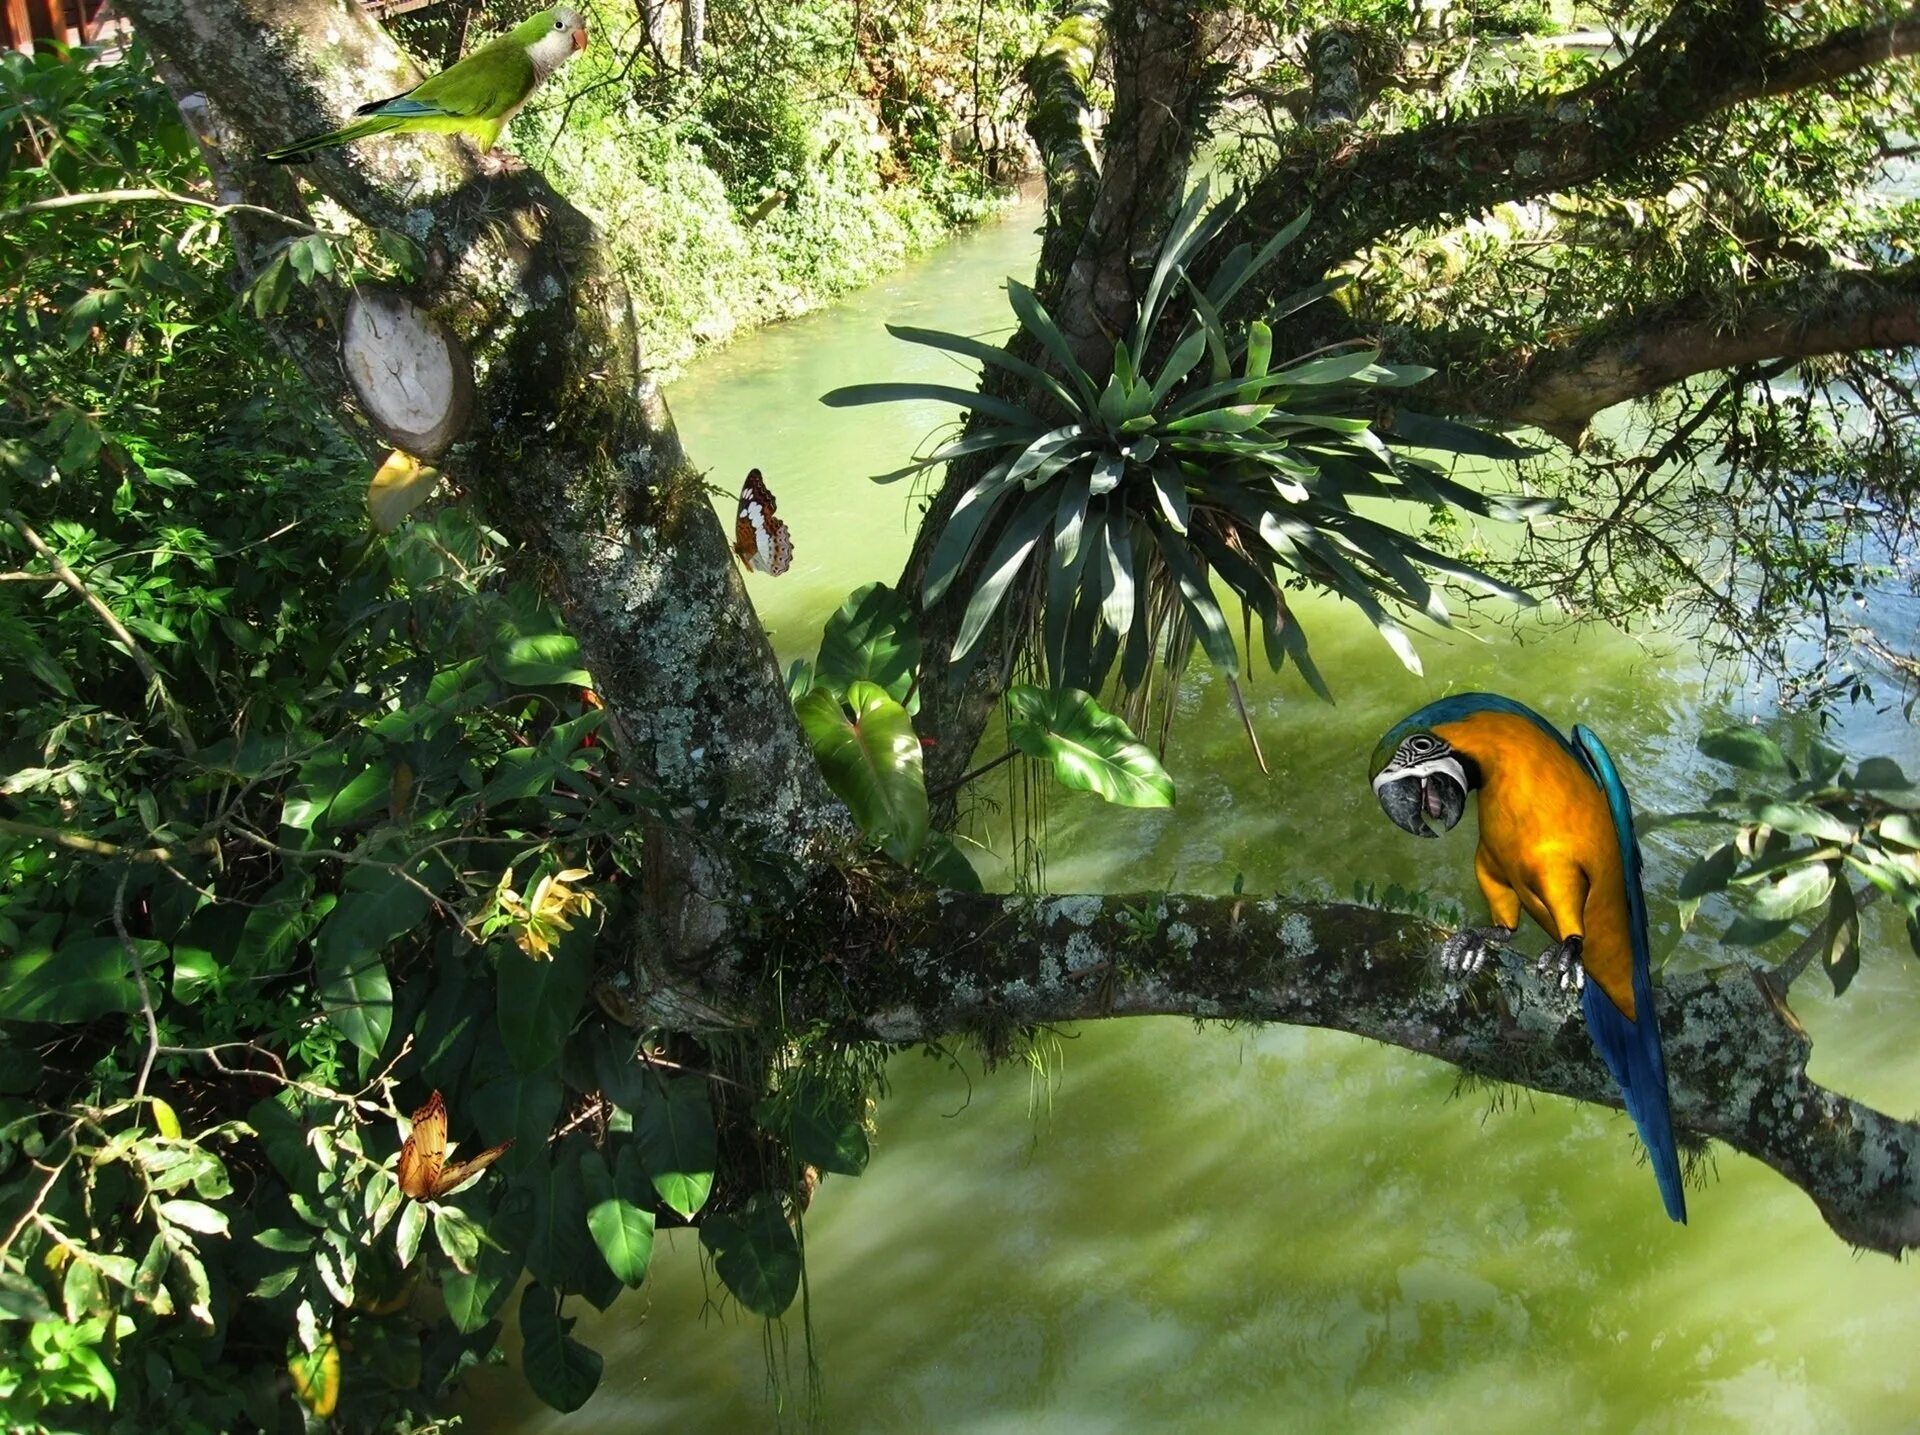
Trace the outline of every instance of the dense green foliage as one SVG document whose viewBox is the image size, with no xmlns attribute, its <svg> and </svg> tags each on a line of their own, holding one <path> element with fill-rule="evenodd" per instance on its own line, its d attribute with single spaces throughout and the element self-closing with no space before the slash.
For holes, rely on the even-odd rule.
<svg viewBox="0 0 1920 1435">
<path fill-rule="evenodd" d="M 1005 81 L 1038 24 L 1026 6 L 1003 1 L 960 15 L 939 3 L 849 7 L 788 0 L 769 5 L 728 2 L 708 6 L 708 45 L 697 73 L 654 51 L 632 5 L 586 6 L 597 40 L 513 125 L 518 148 L 600 224 L 634 292 L 648 359 L 656 367 L 676 365 L 699 343 L 721 341 L 758 324 L 797 314 L 885 272 L 995 206 L 1021 136 L 1005 110 Z M 516 17 L 531 5 L 490 7 L 475 16 L 473 32 Z M 985 47 L 979 104 L 969 83 L 976 47 Z M 430 57 L 439 32 L 426 28 L 416 40 Z"/>
<path fill-rule="evenodd" d="M 602 1306 L 644 1277 L 654 1221 L 714 1211 L 702 1233 L 724 1281 L 751 1310 L 776 1315 L 792 1297 L 798 1250 L 781 1206 L 799 1166 L 853 1172 L 869 1066 L 838 1059 L 795 1076 L 753 1070 L 767 1147 L 721 1159 L 707 1085 L 652 1047 L 648 1063 L 588 999 L 597 934 L 616 913 L 647 799 L 626 778 L 575 648 L 538 592 L 501 574 L 495 537 L 457 506 L 372 537 L 362 508 L 373 465 L 317 406 L 254 321 L 314 274 L 359 263 L 350 245 L 295 231 L 246 294 L 229 289 L 221 226 L 192 204 L 134 202 L 26 213 L 0 235 L 0 547 L 11 561 L 0 585 L 0 688 L 8 716 L 0 813 L 0 1392 L 12 1426 L 223 1431 L 288 1425 L 296 1401 L 348 1428 L 424 1428 L 435 1393 L 494 1344 L 501 1305 L 524 1270 L 525 1374 L 543 1398 L 569 1409 L 591 1393 L 599 1359 L 567 1335 L 562 1301 L 582 1293 Z M 199 183 L 197 151 L 139 54 L 95 71 L 54 57 L 0 59 L 6 145 L 0 207 L 136 184 L 186 193 Z M 395 1184 L 403 1113 L 442 1092 L 458 1144 L 514 1143 L 471 1185 L 414 1201 Z"/>
<path fill-rule="evenodd" d="M 800 723 L 832 789 L 846 805 L 864 835 L 894 860 L 951 889 L 980 891 L 980 881 L 952 835 L 930 830 L 930 809 L 922 762 L 922 744 L 913 724 L 922 657 L 912 608 L 899 593 L 877 582 L 856 590 L 826 624 L 816 659 L 795 661 L 787 683 Z M 1121 718 L 1105 711 L 1085 692 L 1017 683 L 1007 691 L 1008 737 L 1013 749 L 1037 760 L 1067 788 L 1093 791 L 1111 803 L 1136 807 L 1171 806 L 1174 784 L 1159 762 Z"/>
</svg>

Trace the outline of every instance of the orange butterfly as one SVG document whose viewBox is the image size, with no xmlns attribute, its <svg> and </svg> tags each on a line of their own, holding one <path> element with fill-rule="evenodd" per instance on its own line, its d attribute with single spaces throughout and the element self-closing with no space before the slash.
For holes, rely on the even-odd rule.
<svg viewBox="0 0 1920 1435">
<path fill-rule="evenodd" d="M 514 1144 L 511 1140 L 486 1150 L 471 1159 L 447 1165 L 447 1112 L 441 1093 L 435 1089 L 427 1103 L 412 1114 L 412 1133 L 406 1138 L 399 1155 L 397 1178 L 404 1195 L 420 1201 L 435 1200 L 449 1195 L 490 1166 Z"/>
</svg>

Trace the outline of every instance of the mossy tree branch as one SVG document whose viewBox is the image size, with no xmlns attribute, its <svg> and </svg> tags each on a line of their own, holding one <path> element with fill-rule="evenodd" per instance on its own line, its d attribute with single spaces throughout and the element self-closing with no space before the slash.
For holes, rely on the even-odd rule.
<svg viewBox="0 0 1920 1435">
<path fill-rule="evenodd" d="M 1259 285 L 1264 294 L 1244 293 L 1238 307 L 1252 311 L 1274 295 L 1291 292 L 1382 239 L 1407 229 L 1456 221 L 1503 203 L 1569 190 L 1630 169 L 1642 176 L 1685 158 L 1668 147 L 1689 130 L 1744 102 L 1819 86 L 1920 52 L 1920 6 L 1907 6 L 1882 23 L 1843 27 L 1812 43 L 1796 45 L 1778 39 L 1778 21 L 1763 0 L 1678 0 L 1665 21 L 1622 65 L 1575 89 L 1542 93 L 1509 110 L 1344 140 L 1336 149 L 1308 142 L 1283 155 L 1257 185 L 1226 242 L 1256 241 L 1312 205 L 1314 222 Z"/>
<path fill-rule="evenodd" d="M 1836 271 L 1700 294 L 1615 317 L 1565 344 L 1528 350 L 1506 362 L 1480 363 L 1471 370 L 1471 392 L 1458 380 L 1437 379 L 1426 392 L 1450 406 L 1535 426 L 1573 444 L 1595 414 L 1611 405 L 1650 395 L 1689 376 L 1775 360 L 1795 360 L 1860 350 L 1891 350 L 1920 345 L 1920 264 L 1910 263 L 1879 271 Z M 1431 336 L 1444 352 L 1445 336 Z"/>
<path fill-rule="evenodd" d="M 970 1032 L 992 1049 L 1024 1028 L 1107 1017 L 1165 1015 L 1315 1026 L 1344 1031 L 1438 1058 L 1470 1073 L 1582 1101 L 1621 1107 L 1618 1090 L 1593 1051 L 1576 998 L 1536 974 L 1530 962 L 1509 951 L 1469 980 L 1446 977 L 1438 964 L 1444 931 L 1421 917 L 1342 904 L 1149 894 L 1031 898 L 917 891 L 889 902 L 862 901 L 845 924 L 839 980 L 788 1000 L 787 1019 L 835 1022 L 849 1035 L 911 1044 Z M 1920 1245 L 1920 1123 L 1897 1120 L 1823 1087 L 1808 1076 L 1810 1039 L 1762 967 L 1733 966 L 1668 977 L 1659 992 L 1675 1125 L 1759 1159 L 1810 1195 L 1835 1233 L 1856 1246 L 1895 1256 Z M 1623 1153 L 1622 1188 L 1637 1178 Z"/>
</svg>

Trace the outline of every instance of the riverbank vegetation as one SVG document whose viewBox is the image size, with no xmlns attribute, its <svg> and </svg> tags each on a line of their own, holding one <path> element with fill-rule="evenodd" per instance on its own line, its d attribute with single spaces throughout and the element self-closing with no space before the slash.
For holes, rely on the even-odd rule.
<svg viewBox="0 0 1920 1435">
<path fill-rule="evenodd" d="M 369 98 L 361 78 L 400 63 L 394 36 L 346 4 L 126 0 L 144 48 L 94 68 L 55 56 L 1 61 L 0 682 L 8 717 L 0 818 L 0 1399 L 27 1428 L 432 1428 L 447 1385 L 493 1350 L 513 1298 L 528 1383 L 561 1410 L 589 1400 L 602 1372 L 571 1316 L 644 1283 L 656 1226 L 693 1223 L 728 1296 L 757 1316 L 804 1312 L 804 1213 L 823 1175 L 858 1175 L 887 1053 L 952 1040 L 1005 1060 L 1056 1022 L 1149 1012 L 1328 1025 L 1423 1050 L 1472 1074 L 1617 1104 L 1569 1003 L 1511 956 L 1465 984 L 1441 978 L 1431 915 L 1265 894 L 987 894 L 964 857 L 969 783 L 1004 759 L 1119 801 L 1165 805 L 1177 787 L 1149 750 L 1189 662 L 1272 663 L 1323 687 L 1287 601 L 1305 585 L 1358 603 L 1411 665 L 1460 585 L 1628 622 L 1659 610 L 1810 705 L 1901 702 L 1912 653 L 1858 613 L 1896 582 L 1915 514 L 1913 201 L 1898 186 L 1920 13 L 1862 2 L 1791 12 L 1750 0 L 1634 0 L 1586 15 L 1551 6 L 946 4 L 593 6 L 597 45 L 515 123 L 527 173 L 483 178 L 451 143 L 371 145 L 292 175 L 250 157 Z M 992 205 L 1031 152 L 1045 165 L 1048 221 L 1032 286 L 1013 284 L 1004 354 L 967 335 L 908 334 L 986 364 L 970 427 L 925 473 L 925 518 L 907 571 L 848 599 L 809 668 L 781 675 L 649 368 L 860 283 Z M 1860 910 L 1884 901 L 1920 949 L 1920 835 L 1909 761 L 1741 731 L 1702 738 L 1736 779 L 1688 816 L 1717 829 L 1679 891 L 1747 952 L 1663 984 L 1676 1126 L 1758 1157 L 1806 1190 L 1844 1240 L 1893 1255 L 1920 1244 L 1920 1131 L 1814 1083 L 1790 988 L 1816 965 L 1844 990 L 1865 952 Z M 368 523 L 367 484 L 391 446 L 339 340 L 374 297 L 444 365 L 471 421 L 411 458 Z M 506 12 L 451 5 L 394 26 L 428 70 L 440 63 Z M 1620 31 L 1621 54 L 1509 34 L 1600 21 Z M 1206 209 L 1191 170 L 1217 154 L 1231 202 Z M 1517 549 L 1478 520 L 1525 522 Z M 980 750 L 1003 712 L 1012 750 Z"/>
</svg>

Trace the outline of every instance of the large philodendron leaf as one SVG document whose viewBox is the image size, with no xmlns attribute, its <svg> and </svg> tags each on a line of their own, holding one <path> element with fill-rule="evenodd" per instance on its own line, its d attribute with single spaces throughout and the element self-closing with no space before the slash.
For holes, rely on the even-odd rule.
<svg viewBox="0 0 1920 1435">
<path fill-rule="evenodd" d="M 874 583 L 855 590 L 826 623 L 814 669 L 814 681 L 844 700 L 850 684 L 862 680 L 877 684 L 900 702 L 908 704 L 921 656 L 921 643 L 913 623 L 912 609 L 903 596 L 884 584 Z"/>
<path fill-rule="evenodd" d="M 857 679 L 847 687 L 846 702 L 853 716 L 826 690 L 816 687 L 794 705 L 830 787 L 847 804 L 862 831 L 900 864 L 910 866 L 928 838 L 929 814 L 920 743 L 906 709 L 884 689 L 872 682 Z"/>
<path fill-rule="evenodd" d="M 1170 807 L 1175 797 L 1172 778 L 1121 718 L 1102 709 L 1087 693 L 1073 689 L 1048 690 L 1034 685 L 1016 685 L 1007 691 L 1009 740 L 1022 752 L 1051 764 L 1057 777 L 1066 787 L 1094 792 L 1107 801 L 1129 807 Z"/>
</svg>

